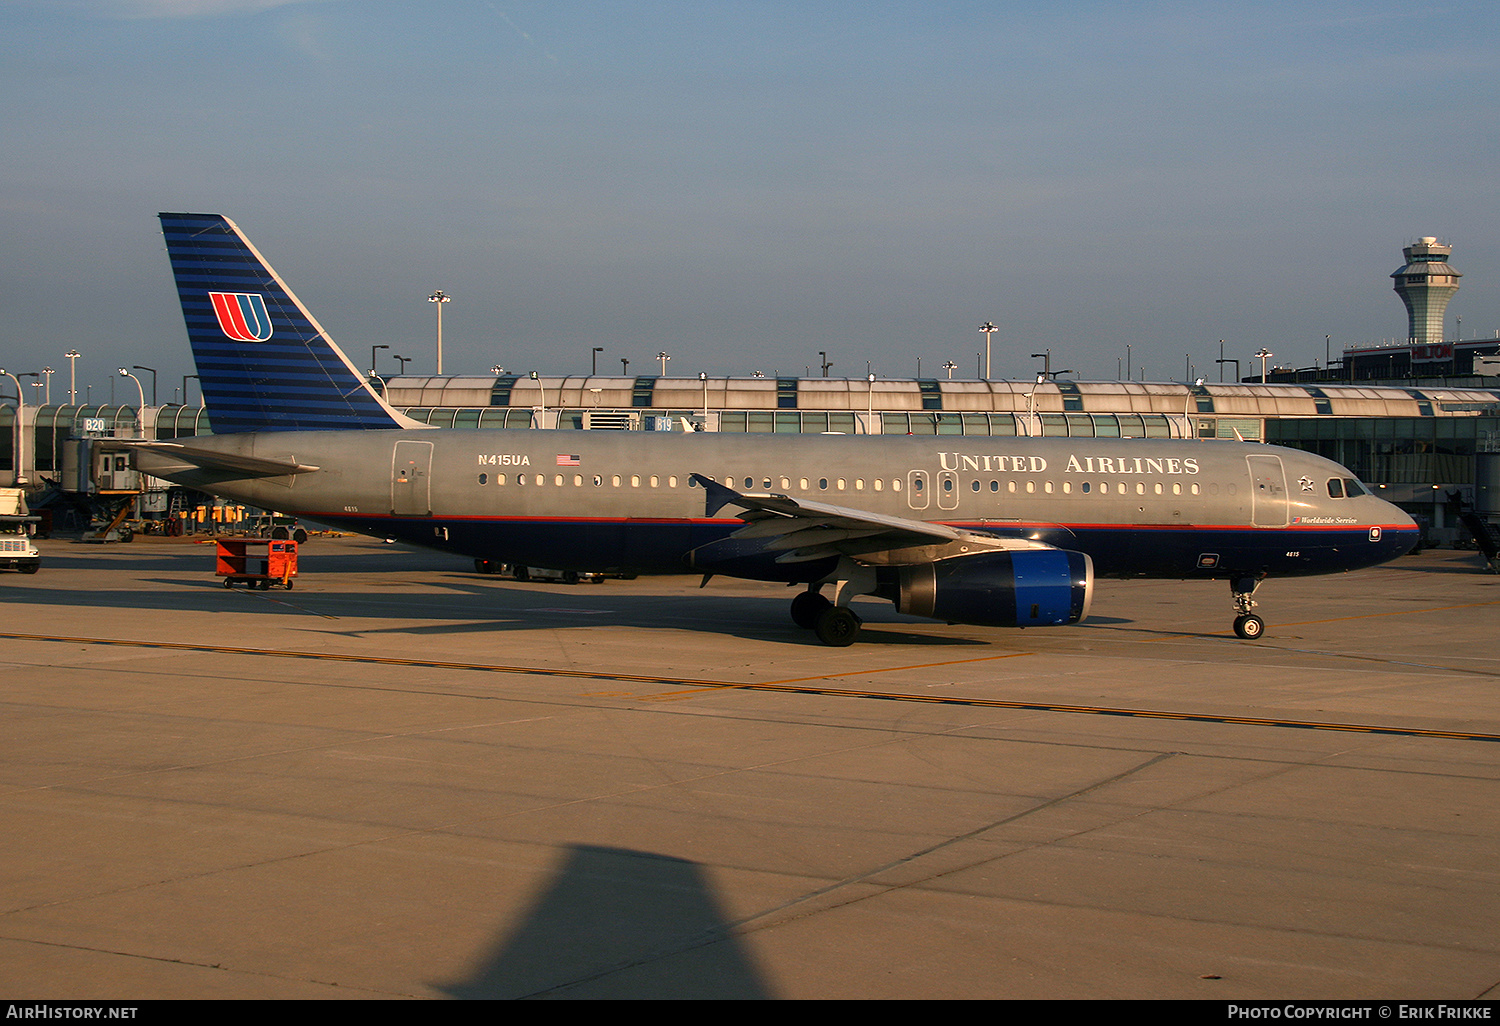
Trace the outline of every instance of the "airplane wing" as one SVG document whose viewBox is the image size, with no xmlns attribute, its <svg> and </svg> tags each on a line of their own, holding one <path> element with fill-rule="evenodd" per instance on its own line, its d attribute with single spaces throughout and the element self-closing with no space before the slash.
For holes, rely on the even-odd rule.
<svg viewBox="0 0 1500 1026">
<path fill-rule="evenodd" d="M 230 473 L 237 477 L 275 477 L 316 472 L 320 467 L 296 462 L 296 460 L 258 457 L 199 449 L 171 441 L 131 441 L 116 443 L 147 457 L 137 461 L 138 468 L 146 473 L 191 468 Z"/>
<path fill-rule="evenodd" d="M 736 506 L 747 511 L 741 518 L 747 523 L 730 537 L 737 540 L 763 539 L 765 551 L 782 553 L 775 558 L 778 563 L 802 562 L 842 555 L 855 557 L 877 553 L 894 554 L 903 550 L 924 550 L 917 560 L 933 558 L 933 547 L 951 551 L 1052 548 L 1046 544 L 1020 539 L 1008 539 L 940 524 L 882 514 L 772 493 L 742 493 L 696 473 L 691 478 L 706 490 L 706 516 L 713 516 L 726 506 Z"/>
</svg>

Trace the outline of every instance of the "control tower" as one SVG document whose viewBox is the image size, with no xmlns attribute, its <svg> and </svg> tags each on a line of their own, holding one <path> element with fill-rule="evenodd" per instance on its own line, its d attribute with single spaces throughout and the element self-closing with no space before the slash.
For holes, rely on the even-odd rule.
<svg viewBox="0 0 1500 1026">
<path fill-rule="evenodd" d="M 1415 344 L 1436 344 L 1444 341 L 1444 314 L 1448 303 L 1459 287 L 1460 274 L 1445 262 L 1453 247 L 1441 244 L 1433 237 L 1422 237 L 1414 244 L 1402 249 L 1407 263 L 1391 275 L 1394 280 L 1394 289 L 1406 305 L 1409 316 L 1408 339 Z"/>
</svg>

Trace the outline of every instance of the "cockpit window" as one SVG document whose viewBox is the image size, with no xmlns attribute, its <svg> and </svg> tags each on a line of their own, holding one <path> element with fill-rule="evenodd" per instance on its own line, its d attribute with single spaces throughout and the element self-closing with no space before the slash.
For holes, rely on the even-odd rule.
<svg viewBox="0 0 1500 1026">
<path fill-rule="evenodd" d="M 1327 487 L 1328 493 L 1331 498 L 1338 499 L 1344 497 L 1344 489 L 1342 479 L 1335 478 L 1327 480 Z"/>
<path fill-rule="evenodd" d="M 1371 493 L 1358 481 L 1352 478 L 1343 480 L 1346 495 L 1352 497 Z"/>
</svg>

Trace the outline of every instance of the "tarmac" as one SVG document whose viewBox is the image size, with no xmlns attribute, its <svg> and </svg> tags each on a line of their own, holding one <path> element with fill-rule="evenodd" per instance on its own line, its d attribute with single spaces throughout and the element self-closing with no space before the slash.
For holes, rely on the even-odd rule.
<svg viewBox="0 0 1500 1026">
<path fill-rule="evenodd" d="M 9 999 L 771 998 L 1492 999 L 1500 995 L 1500 582 L 1473 552 L 1429 551 L 1348 576 L 1267 582 L 1256 596 L 1269 630 L 1255 643 L 1235 639 L 1227 583 L 1101 581 L 1084 625 L 1021 631 L 946 625 L 903 616 L 875 600 L 855 603 L 867 626 L 852 648 L 828 649 L 790 623 L 788 588 L 680 576 L 589 584 L 524 583 L 476 574 L 468 560 L 353 537 L 313 537 L 291 590 L 222 588 L 210 544 L 140 537 L 114 546 L 46 539 L 39 575 L 0 575 L 0 996 Z"/>
</svg>

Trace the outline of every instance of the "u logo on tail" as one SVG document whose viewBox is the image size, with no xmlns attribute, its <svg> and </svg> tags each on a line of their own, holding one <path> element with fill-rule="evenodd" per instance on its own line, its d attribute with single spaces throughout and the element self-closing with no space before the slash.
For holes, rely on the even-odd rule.
<svg viewBox="0 0 1500 1026">
<path fill-rule="evenodd" d="M 212 292 L 208 293 L 221 329 L 227 337 L 237 341 L 250 342 L 265 342 L 273 335 L 273 329 L 262 294 Z"/>
</svg>

